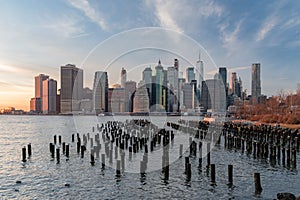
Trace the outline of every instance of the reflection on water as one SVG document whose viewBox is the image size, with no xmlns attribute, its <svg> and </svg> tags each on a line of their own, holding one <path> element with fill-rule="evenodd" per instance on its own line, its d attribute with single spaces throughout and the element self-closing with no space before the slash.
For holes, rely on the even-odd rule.
<svg viewBox="0 0 300 200">
<path fill-rule="evenodd" d="M 202 168 L 198 169 L 198 158 L 190 157 L 191 169 L 191 179 L 188 180 L 184 171 L 184 156 L 174 161 L 169 167 L 169 176 L 167 180 L 161 170 L 151 171 L 143 174 L 137 173 L 126 173 L 116 176 L 114 168 L 106 167 L 102 170 L 100 160 L 96 159 L 95 165 L 91 166 L 88 154 L 82 160 L 76 151 L 76 143 L 70 143 L 70 157 L 68 161 L 66 157 L 62 154 L 60 164 L 56 164 L 56 160 L 51 158 L 49 151 L 49 142 L 53 140 L 53 135 L 62 135 L 63 141 L 71 142 L 71 134 L 92 132 L 91 124 L 104 122 L 113 119 L 108 117 L 79 116 L 75 120 L 70 116 L 0 116 L 0 197 L 9 199 L 14 198 L 46 199 L 53 198 L 69 198 L 74 199 L 101 198 L 146 198 L 221 199 L 235 198 L 240 199 L 250 199 L 254 198 L 253 172 L 260 172 L 261 176 L 263 191 L 261 198 L 266 199 L 274 199 L 277 192 L 290 192 L 299 195 L 300 177 L 297 170 L 289 170 L 278 163 L 273 163 L 273 167 L 264 160 L 253 158 L 234 150 L 225 150 L 222 145 L 215 147 L 211 154 L 211 163 L 216 164 L 216 185 L 210 185 L 209 169 L 206 169 L 206 158 L 203 159 Z M 21 148 L 29 143 L 32 143 L 32 157 L 25 163 L 21 162 Z M 233 164 L 234 182 L 232 187 L 227 186 L 227 164 Z M 156 116 L 155 123 L 163 122 Z M 178 120 L 178 118 L 170 118 L 169 120 Z M 299 158 L 296 166 L 300 166 Z M 21 180 L 21 184 L 15 182 Z"/>
</svg>

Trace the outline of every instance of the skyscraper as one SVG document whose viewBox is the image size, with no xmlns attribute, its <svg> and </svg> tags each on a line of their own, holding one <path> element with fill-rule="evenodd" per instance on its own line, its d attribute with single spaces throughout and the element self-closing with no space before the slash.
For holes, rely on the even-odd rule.
<svg viewBox="0 0 300 200">
<path fill-rule="evenodd" d="M 30 104 L 30 110 L 35 112 L 38 113 L 42 113 L 42 106 L 43 88 L 43 84 L 42 86 L 43 81 L 49 78 L 49 76 L 48 75 L 40 74 L 37 76 L 35 76 L 35 97 L 31 99 Z"/>
<path fill-rule="evenodd" d="M 148 67 L 144 69 L 143 72 L 142 79 L 145 83 L 146 85 L 146 89 L 147 87 L 149 97 L 150 105 L 152 105 L 153 92 L 152 91 L 152 69 L 149 67 Z"/>
<path fill-rule="evenodd" d="M 178 102 L 179 98 L 178 87 L 179 86 L 178 79 L 178 70 L 174 67 L 168 67 L 167 70 L 167 75 L 168 87 L 169 93 L 167 94 L 171 95 L 168 97 L 168 105 L 169 109 L 167 110 L 177 111 L 178 109 Z"/>
<path fill-rule="evenodd" d="M 120 76 L 121 87 L 124 88 L 125 87 L 125 83 L 127 79 L 127 73 L 125 69 L 123 68 L 122 68 Z"/>
<path fill-rule="evenodd" d="M 223 82 L 224 87 L 226 88 L 227 80 L 227 68 L 225 67 L 219 67 L 219 73 L 220 77 Z"/>
<path fill-rule="evenodd" d="M 237 76 L 236 72 L 232 72 L 230 77 L 229 88 L 229 93 L 232 94 L 236 94 L 235 89 L 236 89 L 236 85 L 238 78 L 237 80 Z"/>
<path fill-rule="evenodd" d="M 164 78 L 165 74 L 164 76 L 164 71 L 162 65 L 161 66 L 161 61 L 159 60 L 158 64 L 155 68 L 156 72 L 155 91 L 156 95 L 155 93 L 155 104 L 162 105 L 163 105 L 163 90 Z"/>
<path fill-rule="evenodd" d="M 189 84 L 192 80 L 196 80 L 195 79 L 194 67 L 188 67 L 186 70 L 186 79 Z"/>
<path fill-rule="evenodd" d="M 201 59 L 201 54 L 199 51 L 199 57 L 197 62 L 196 63 L 196 71 L 197 77 L 198 87 L 201 91 L 201 86 L 202 82 L 204 79 L 204 68 L 203 61 Z"/>
<path fill-rule="evenodd" d="M 64 66 L 61 66 L 61 99 L 61 113 L 66 114 L 72 113 L 74 111 L 79 111 L 79 107 L 81 99 L 82 99 L 83 83 L 83 70 L 78 68 L 74 65 L 70 64 L 68 64 Z"/>
<path fill-rule="evenodd" d="M 254 104 L 258 103 L 258 99 L 261 95 L 261 88 L 260 71 L 260 63 L 255 63 L 253 64 L 252 65 L 252 85 L 251 89 L 252 95 L 252 101 Z"/>
<path fill-rule="evenodd" d="M 109 88 L 108 93 L 108 112 L 116 113 L 123 112 L 124 112 L 124 105 L 125 89 L 123 88 Z"/>
<path fill-rule="evenodd" d="M 134 81 L 126 81 L 125 86 L 125 90 L 124 107 L 124 112 L 133 112 L 133 96 L 134 98 L 133 94 L 135 93 L 136 89 L 136 82 Z"/>
<path fill-rule="evenodd" d="M 93 91 L 93 111 L 97 114 L 101 113 L 102 112 L 108 112 L 108 79 L 107 72 L 100 71 L 96 71 L 95 74 L 94 78 Z"/>
<path fill-rule="evenodd" d="M 136 112 L 149 112 L 149 99 L 146 86 L 144 81 L 140 81 L 138 85 L 138 87 L 135 93 L 134 98 L 134 102 L 133 111 Z"/>
<path fill-rule="evenodd" d="M 208 109 L 212 109 L 213 112 L 224 112 L 226 109 L 226 96 L 222 81 L 219 79 L 210 79 L 205 81 L 206 83 L 207 89 L 209 93 L 205 95 L 209 95 L 209 98 L 205 98 L 211 101 L 207 103 L 208 107 Z"/>
<path fill-rule="evenodd" d="M 44 114 L 56 114 L 57 112 L 57 108 L 56 104 L 57 98 L 57 81 L 52 79 L 50 79 L 48 78 L 42 82 L 43 89 L 42 106 L 42 110 Z"/>
</svg>

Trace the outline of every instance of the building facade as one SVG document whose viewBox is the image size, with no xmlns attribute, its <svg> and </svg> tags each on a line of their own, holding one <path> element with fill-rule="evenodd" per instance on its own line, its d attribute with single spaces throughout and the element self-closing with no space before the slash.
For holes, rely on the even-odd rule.
<svg viewBox="0 0 300 200">
<path fill-rule="evenodd" d="M 61 66 L 61 93 L 60 97 L 61 105 L 61 113 L 64 114 L 69 114 L 73 112 L 74 111 L 79 111 L 80 109 L 80 102 L 82 98 L 83 90 L 83 70 L 78 68 L 74 65 L 70 64 L 68 64 L 64 66 Z"/>
<path fill-rule="evenodd" d="M 42 106 L 42 110 L 43 114 L 57 114 L 57 103 L 56 105 L 57 97 L 57 81 L 52 79 L 47 79 L 42 82 L 43 89 Z"/>
<path fill-rule="evenodd" d="M 108 77 L 107 72 L 100 71 L 96 71 L 94 76 L 93 91 L 93 112 L 95 112 L 97 114 L 105 112 L 108 112 Z"/>
<path fill-rule="evenodd" d="M 146 86 L 144 81 L 140 81 L 138 85 L 138 87 L 135 93 L 134 97 L 134 101 L 133 112 L 149 112 L 149 99 Z"/>
<path fill-rule="evenodd" d="M 254 104 L 258 103 L 258 100 L 261 95 L 261 88 L 260 71 L 260 63 L 256 63 L 252 64 L 252 80 L 251 89 L 252 101 Z"/>
</svg>

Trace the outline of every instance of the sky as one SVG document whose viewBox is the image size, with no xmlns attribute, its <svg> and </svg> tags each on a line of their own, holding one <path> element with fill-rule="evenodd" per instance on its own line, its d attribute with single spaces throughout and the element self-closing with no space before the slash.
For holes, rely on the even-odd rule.
<svg viewBox="0 0 300 200">
<path fill-rule="evenodd" d="M 89 1 L 83 0 L 29 0 L 25 1 L 12 0 L 0 2 L 0 107 L 13 106 L 20 109 L 28 110 L 30 98 L 34 96 L 34 76 L 43 73 L 55 79 L 60 81 L 60 66 L 71 63 L 84 70 L 84 86 L 91 88 L 94 71 L 107 70 L 110 84 L 118 82 L 121 68 L 126 67 L 128 74 L 128 79 L 140 81 L 142 69 L 148 66 L 154 68 L 160 58 L 164 67 L 172 66 L 174 58 L 179 58 L 180 70 L 184 73 L 186 67 L 195 65 L 200 53 L 204 64 L 205 79 L 211 78 L 220 66 L 226 66 L 228 70 L 228 78 L 233 70 L 242 78 L 244 88 L 249 93 L 251 89 L 251 63 L 261 63 L 261 71 L 262 93 L 269 96 L 278 94 L 282 89 L 288 92 L 294 91 L 299 82 L 300 40 L 300 1 L 253 1 L 225 0 L 221 1 L 205 0 L 174 0 L 170 1 L 156 0 L 133 1 L 119 0 L 110 1 L 94 0 Z"/>
</svg>

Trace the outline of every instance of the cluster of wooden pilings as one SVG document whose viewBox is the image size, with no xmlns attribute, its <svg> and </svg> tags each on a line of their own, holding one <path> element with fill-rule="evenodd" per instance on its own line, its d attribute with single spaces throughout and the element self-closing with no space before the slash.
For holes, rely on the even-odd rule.
<svg viewBox="0 0 300 200">
<path fill-rule="evenodd" d="M 241 153 L 247 153 L 248 155 L 252 155 L 255 160 L 256 158 L 269 160 L 270 164 L 273 166 L 277 163 L 292 169 L 296 169 L 296 159 L 297 151 L 299 151 L 300 145 L 300 134 L 297 130 L 293 130 L 285 128 L 274 127 L 265 125 L 255 126 L 251 126 L 239 123 L 240 124 L 226 123 L 223 130 L 224 140 L 224 146 L 227 148 L 233 148 L 241 151 Z"/>
<path fill-rule="evenodd" d="M 116 176 L 120 177 L 125 171 L 125 162 L 132 162 L 135 154 L 141 154 L 140 167 L 140 173 L 142 178 L 145 174 L 148 166 L 148 158 L 154 150 L 162 149 L 161 164 L 162 174 L 165 180 L 169 180 L 170 149 L 174 144 L 175 138 L 177 134 L 189 134 L 189 145 L 184 148 L 183 144 L 179 144 L 179 150 L 178 159 L 184 158 L 184 173 L 188 182 L 192 178 L 192 164 L 189 159 L 198 159 L 198 168 L 201 172 L 203 168 L 203 157 L 206 157 L 206 171 L 210 172 L 211 184 L 216 185 L 216 171 L 215 164 L 211 160 L 211 144 L 216 144 L 223 145 L 227 149 L 234 149 L 249 155 L 253 155 L 253 158 L 268 159 L 271 164 L 277 161 L 284 165 L 291 166 L 296 170 L 296 151 L 299 150 L 299 132 L 277 127 L 265 126 L 256 126 L 247 124 L 227 122 L 222 124 L 220 123 L 211 123 L 199 121 L 187 121 L 181 120 L 177 123 L 171 122 L 167 122 L 165 127 L 161 129 L 149 121 L 145 120 L 128 120 L 124 122 L 114 121 L 106 122 L 93 127 L 91 133 L 83 134 L 72 134 L 71 142 L 62 141 L 62 136 L 53 135 L 53 142 L 49 143 L 50 154 L 53 161 L 56 158 L 58 165 L 61 161 L 61 154 L 65 155 L 67 162 L 70 157 L 70 147 L 75 147 L 77 154 L 79 158 L 84 158 L 87 153 L 90 157 L 90 162 L 92 166 L 96 165 L 97 160 L 100 164 L 102 169 L 108 166 L 115 166 L 116 170 Z M 258 194 L 262 191 L 259 173 L 255 173 L 254 178 L 256 193 Z M 228 185 L 233 186 L 233 165 L 228 165 Z M 26 162 L 26 148 L 22 150 L 22 160 Z M 31 144 L 28 148 L 28 155 L 31 154 Z M 202 151 L 205 150 L 205 155 Z"/>
</svg>

